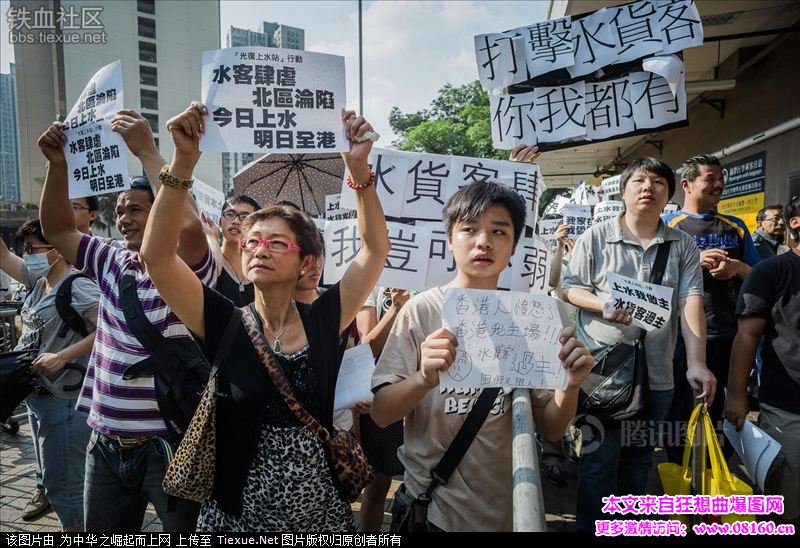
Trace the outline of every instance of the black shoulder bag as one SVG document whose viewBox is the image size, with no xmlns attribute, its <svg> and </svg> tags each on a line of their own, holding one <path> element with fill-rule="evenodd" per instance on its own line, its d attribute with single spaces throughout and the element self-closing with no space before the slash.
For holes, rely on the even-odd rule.
<svg viewBox="0 0 800 548">
<path fill-rule="evenodd" d="M 619 343 L 611 347 L 603 348 L 593 353 L 596 363 L 592 371 L 582 384 L 579 396 L 578 414 L 587 414 L 599 419 L 605 426 L 612 426 L 625 420 L 636 420 L 646 416 L 649 400 L 649 384 L 644 343 L 646 331 L 642 330 L 640 337 L 633 344 Z M 667 241 L 659 245 L 649 283 L 660 285 L 667 263 L 671 242 Z"/>
<path fill-rule="evenodd" d="M 432 479 L 430 484 L 425 492 L 415 499 L 410 496 L 402 484 L 395 493 L 392 509 L 392 522 L 389 531 L 397 533 L 428 532 L 427 517 L 428 507 L 432 499 L 433 491 L 440 485 L 446 485 L 449 478 L 455 470 L 485 421 L 501 389 L 497 388 L 483 389 L 468 416 L 443 456 L 431 473 Z"/>
<path fill-rule="evenodd" d="M 81 273 L 75 273 L 67 276 L 60 285 L 56 293 L 55 306 L 60 317 L 64 322 L 57 335 L 62 338 L 66 336 L 68 328 L 82 336 L 80 337 L 86 337 L 89 333 L 86 327 L 84 320 L 76 310 L 71 306 L 72 296 L 72 286 L 75 280 L 80 277 L 87 277 Z"/>
<path fill-rule="evenodd" d="M 165 337 L 157 330 L 147 318 L 137 295 L 135 275 L 129 270 L 123 274 L 120 284 L 120 297 L 124 316 L 129 328 L 150 356 L 128 367 L 122 377 L 126 380 L 152 375 L 154 379 L 156 397 L 160 413 L 171 435 L 178 439 L 183 436 L 199 404 L 203 393 L 208 383 L 211 367 L 194 339 Z"/>
</svg>

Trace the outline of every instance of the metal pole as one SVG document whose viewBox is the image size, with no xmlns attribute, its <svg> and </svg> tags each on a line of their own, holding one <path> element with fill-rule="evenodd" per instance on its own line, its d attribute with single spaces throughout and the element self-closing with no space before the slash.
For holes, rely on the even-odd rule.
<svg viewBox="0 0 800 548">
<path fill-rule="evenodd" d="M 513 489 L 513 531 L 518 532 L 543 532 L 547 530 L 546 525 L 544 504 L 535 438 L 530 392 L 526 389 L 514 389 L 512 396 L 513 441 L 512 447 Z"/>
<path fill-rule="evenodd" d="M 363 94 L 363 44 L 362 21 L 362 0 L 358 0 L 358 26 L 359 30 L 358 34 L 359 54 L 359 115 L 364 117 Z"/>
</svg>

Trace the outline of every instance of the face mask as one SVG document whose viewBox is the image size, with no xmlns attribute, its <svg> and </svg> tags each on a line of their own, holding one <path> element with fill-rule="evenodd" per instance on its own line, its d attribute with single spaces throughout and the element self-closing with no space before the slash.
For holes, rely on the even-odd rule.
<svg viewBox="0 0 800 548">
<path fill-rule="evenodd" d="M 23 259 L 28 269 L 35 278 L 38 279 L 45 276 L 48 272 L 51 266 L 48 262 L 47 253 L 38 253 L 36 254 L 28 254 L 23 256 Z"/>
</svg>

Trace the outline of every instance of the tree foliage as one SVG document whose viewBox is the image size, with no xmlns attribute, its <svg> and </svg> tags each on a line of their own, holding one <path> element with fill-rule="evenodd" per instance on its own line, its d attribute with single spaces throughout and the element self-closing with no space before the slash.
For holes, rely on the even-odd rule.
<svg viewBox="0 0 800 548">
<path fill-rule="evenodd" d="M 456 87 L 448 83 L 439 90 L 439 95 L 432 102 L 430 108 L 411 113 L 404 113 L 397 107 L 392 108 L 389 118 L 391 128 L 399 137 L 393 144 L 400 150 L 475 157 L 507 159 L 508 152 L 494 149 L 492 145 L 488 95 L 477 80 L 471 83 Z"/>
</svg>

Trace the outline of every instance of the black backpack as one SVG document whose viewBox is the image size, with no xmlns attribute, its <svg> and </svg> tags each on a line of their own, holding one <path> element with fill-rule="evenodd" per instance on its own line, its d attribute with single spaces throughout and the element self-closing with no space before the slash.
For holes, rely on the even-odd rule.
<svg viewBox="0 0 800 548">
<path fill-rule="evenodd" d="M 69 329 L 81 335 L 81 337 L 86 337 L 89 333 L 86 327 L 84 320 L 76 310 L 71 306 L 72 294 L 72 285 L 76 279 L 81 277 L 86 278 L 84 274 L 80 273 L 76 273 L 67 276 L 63 281 L 57 290 L 55 302 L 56 309 L 60 317 L 64 323 L 58 333 L 58 336 L 62 338 L 66 336 Z"/>
<path fill-rule="evenodd" d="M 211 367 L 195 340 L 191 338 L 180 338 L 164 337 L 147 318 L 137 295 L 135 277 L 130 270 L 123 274 L 120 284 L 120 295 L 123 312 L 127 323 L 133 334 L 149 354 L 147 358 L 129 366 L 123 375 L 125 380 L 153 375 L 156 397 L 160 413 L 171 435 L 177 439 L 182 438 L 197 408 L 209 378 Z M 233 341 L 238 322 L 230 321 L 223 337 L 223 343 Z M 217 362 L 221 362 L 230 345 L 222 344 L 218 350 Z"/>
</svg>

